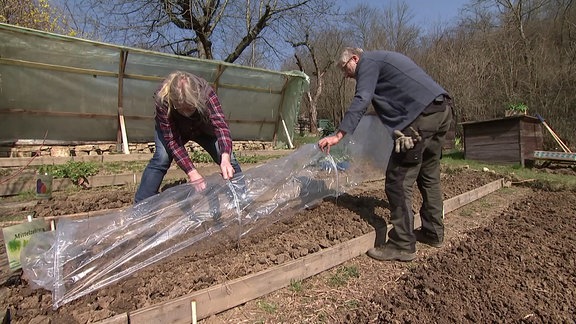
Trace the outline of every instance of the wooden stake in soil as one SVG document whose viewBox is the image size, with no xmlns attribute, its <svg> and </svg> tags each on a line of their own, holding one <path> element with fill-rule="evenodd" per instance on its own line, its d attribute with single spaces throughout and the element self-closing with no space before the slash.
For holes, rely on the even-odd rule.
<svg viewBox="0 0 576 324">
<path fill-rule="evenodd" d="M 196 306 L 196 301 L 194 300 L 191 302 L 192 324 L 196 324 L 197 323 Z"/>
</svg>

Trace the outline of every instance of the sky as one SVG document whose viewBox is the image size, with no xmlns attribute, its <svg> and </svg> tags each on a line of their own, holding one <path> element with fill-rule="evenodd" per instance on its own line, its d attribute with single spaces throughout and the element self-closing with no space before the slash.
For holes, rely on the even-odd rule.
<svg viewBox="0 0 576 324">
<path fill-rule="evenodd" d="M 409 7 L 412 14 L 414 15 L 413 22 L 426 29 L 440 22 L 447 22 L 459 15 L 459 10 L 471 1 L 469 0 L 403 0 Z M 364 3 L 374 6 L 387 6 L 391 3 L 395 3 L 396 0 L 339 0 L 343 8 L 352 8 L 359 4 Z"/>
</svg>

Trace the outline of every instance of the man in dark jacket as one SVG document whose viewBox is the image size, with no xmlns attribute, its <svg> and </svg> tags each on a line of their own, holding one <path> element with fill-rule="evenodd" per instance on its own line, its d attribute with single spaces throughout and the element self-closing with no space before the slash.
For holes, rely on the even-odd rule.
<svg viewBox="0 0 576 324">
<path fill-rule="evenodd" d="M 440 248 L 444 240 L 443 207 L 443 199 L 440 181 L 440 162 L 444 140 L 452 119 L 451 99 L 447 92 L 409 58 L 397 52 L 383 51 L 364 51 L 358 48 L 345 48 L 338 63 L 347 77 L 356 79 L 356 88 L 355 95 L 335 134 L 321 139 L 318 144 L 324 152 L 329 153 L 330 146 L 337 144 L 346 134 L 352 134 L 371 103 L 377 115 L 389 131 L 389 134 L 374 134 L 374 136 L 391 136 L 395 143 L 386 169 L 385 190 L 390 206 L 392 230 L 389 232 L 387 244 L 368 250 L 368 256 L 380 260 L 411 261 L 416 257 L 416 241 Z M 419 230 L 414 230 L 414 215 L 412 209 L 413 182 L 416 182 L 424 200 L 420 211 L 422 226 Z"/>
</svg>

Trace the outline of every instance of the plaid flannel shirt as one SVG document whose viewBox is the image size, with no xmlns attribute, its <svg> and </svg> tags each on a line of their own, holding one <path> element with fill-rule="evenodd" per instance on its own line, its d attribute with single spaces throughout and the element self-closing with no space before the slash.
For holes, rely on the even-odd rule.
<svg viewBox="0 0 576 324">
<path fill-rule="evenodd" d="M 186 117 L 173 110 L 171 116 L 169 116 L 167 103 L 156 100 L 155 108 L 156 110 L 155 119 L 162 135 L 167 145 L 167 149 L 171 152 L 178 166 L 187 174 L 195 169 L 194 165 L 188 154 L 184 145 L 189 141 L 202 135 L 216 136 L 221 154 L 226 153 L 231 154 L 232 150 L 232 141 L 230 131 L 216 93 L 212 89 L 209 93 L 208 100 L 206 104 L 208 114 L 207 123 L 196 111 L 191 117 Z"/>
</svg>

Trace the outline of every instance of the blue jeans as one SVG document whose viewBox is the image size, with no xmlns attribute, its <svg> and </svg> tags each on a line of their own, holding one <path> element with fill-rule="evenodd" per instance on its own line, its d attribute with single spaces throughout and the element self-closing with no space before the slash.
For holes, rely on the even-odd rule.
<svg viewBox="0 0 576 324">
<path fill-rule="evenodd" d="M 163 137 L 157 125 L 155 128 L 155 151 L 153 156 L 144 170 L 139 187 L 135 195 L 135 204 L 149 197 L 156 195 L 165 176 L 173 160 L 172 154 L 167 150 L 167 146 Z M 216 137 L 207 135 L 193 139 L 193 141 L 199 144 L 212 158 L 214 162 L 220 165 L 221 159 L 220 151 Z M 241 168 L 234 155 L 235 154 L 231 154 L 231 164 L 236 174 L 242 172 Z"/>
</svg>

